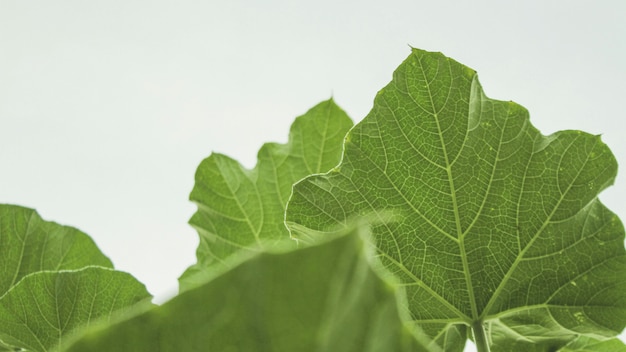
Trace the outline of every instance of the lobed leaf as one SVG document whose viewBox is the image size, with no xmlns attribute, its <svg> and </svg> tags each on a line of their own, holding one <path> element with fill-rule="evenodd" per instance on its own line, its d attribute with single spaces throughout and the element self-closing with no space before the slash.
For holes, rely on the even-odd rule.
<svg viewBox="0 0 626 352">
<path fill-rule="evenodd" d="M 326 174 L 310 176 L 296 184 L 287 209 L 286 220 L 294 238 L 307 238 L 299 229 L 308 228 L 324 231 L 360 214 L 394 211 L 402 219 L 375 227 L 373 237 L 381 262 L 400 279 L 407 292 L 409 309 L 414 321 L 439 340 L 454 328 L 460 332 L 454 340 L 465 339 L 464 329 L 471 326 L 495 346 L 494 352 L 514 341 L 526 340 L 545 352 L 564 345 L 581 335 L 604 339 L 620 332 L 626 323 L 626 266 L 623 224 L 597 198 L 598 193 L 613 182 L 617 168 L 615 159 L 600 137 L 577 131 L 562 131 L 546 137 L 530 124 L 527 111 L 516 103 L 493 100 L 485 96 L 473 70 L 440 54 L 413 49 L 411 54 L 394 73 L 394 78 L 376 97 L 372 111 L 347 134 L 341 165 Z M 450 350 L 462 351 L 462 345 L 456 342 Z"/>
<path fill-rule="evenodd" d="M 426 343 L 417 340 L 399 317 L 395 288 L 381 278 L 371 267 L 365 245 L 355 230 L 348 234 L 323 244 L 280 254 L 258 254 L 204 284 L 188 290 L 161 306 L 111 326 L 92 330 L 66 347 L 63 352 L 127 351 L 140 352 L 199 351 L 329 351 L 359 352 L 366 351 L 438 351 L 426 347 Z"/>
<path fill-rule="evenodd" d="M 294 242 L 289 240 L 288 232 L 284 225 L 284 211 L 293 183 L 308 175 L 326 171 L 339 163 L 343 138 L 352 124 L 350 118 L 331 99 L 315 106 L 304 115 L 297 118 L 291 127 L 288 143 L 283 145 L 274 143 L 265 144 L 258 153 L 258 164 L 253 170 L 247 170 L 235 160 L 220 154 L 213 154 L 202 162 L 198 168 L 195 177 L 196 182 L 189 198 L 199 207 L 189 222 L 200 234 L 200 242 L 197 252 L 198 263 L 189 268 L 180 279 L 181 288 L 190 287 L 203 282 L 211 267 L 222 266 L 229 256 L 240 251 L 254 252 L 278 246 L 295 246 Z"/>
</svg>

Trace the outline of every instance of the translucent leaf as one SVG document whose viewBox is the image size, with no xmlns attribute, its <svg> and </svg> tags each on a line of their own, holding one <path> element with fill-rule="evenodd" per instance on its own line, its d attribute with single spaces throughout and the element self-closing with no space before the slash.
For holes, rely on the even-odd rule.
<svg viewBox="0 0 626 352">
<path fill-rule="evenodd" d="M 321 231 L 334 227 L 359 214 L 394 211 L 401 220 L 377 226 L 373 232 L 378 257 L 401 281 L 407 292 L 408 304 L 413 320 L 434 336 L 453 327 L 472 327 L 478 340 L 492 341 L 495 346 L 505 346 L 511 341 L 525 339 L 534 343 L 563 345 L 580 334 L 601 338 L 617 334 L 626 324 L 626 264 L 623 224 L 597 198 L 598 193 L 613 182 L 617 168 L 613 155 L 599 137 L 576 131 L 563 131 L 545 137 L 530 124 L 527 111 L 516 103 L 493 100 L 485 96 L 473 70 L 442 55 L 415 49 L 395 72 L 392 82 L 380 91 L 368 116 L 351 130 L 346 138 L 342 163 L 328 174 L 311 176 L 296 184 L 288 206 L 286 220 L 296 238 L 307 238 L 298 230 L 306 227 Z"/>
<path fill-rule="evenodd" d="M 69 345 L 64 352 L 124 351 L 145 352 L 194 351 L 296 351 L 300 352 L 425 351 L 437 351 L 437 348 L 428 349 L 412 335 L 399 317 L 396 289 L 381 278 L 371 267 L 364 243 L 355 231 L 323 244 L 281 254 L 258 254 L 204 284 L 188 290 L 161 306 L 112 326 L 94 329 Z"/>
<path fill-rule="evenodd" d="M 108 320 L 121 309 L 127 309 L 141 302 L 148 303 L 150 296 L 143 285 L 128 274 L 101 267 L 88 267 L 79 270 L 54 272 L 48 271 L 34 273 L 27 276 L 0 298 L 0 338 L 11 345 L 22 347 L 30 351 L 49 351 L 63 342 L 64 338 L 78 328 L 83 328 L 101 319 Z"/>
<path fill-rule="evenodd" d="M 34 210 L 14 205 L 0 204 L 0 296 L 4 294 L 22 278 L 31 273 L 47 270 L 51 271 L 77 269 L 90 265 L 106 267 L 112 267 L 110 260 L 100 251 L 91 238 L 77 229 L 42 220 L 38 213 Z"/>
<path fill-rule="evenodd" d="M 203 282 L 209 268 L 224 262 L 231 254 L 241 251 L 255 251 L 285 245 L 296 245 L 289 238 L 288 232 L 284 225 L 284 211 L 293 183 L 308 175 L 326 171 L 339 163 L 343 139 L 352 124 L 351 120 L 331 99 L 319 104 L 295 120 L 291 128 L 288 143 L 283 145 L 272 143 L 265 144 L 258 153 L 258 165 L 250 171 L 231 158 L 220 154 L 213 154 L 201 163 L 196 173 L 196 183 L 189 198 L 198 205 L 198 210 L 189 222 L 200 234 L 200 242 L 197 252 L 198 263 L 187 270 L 179 280 L 183 289 Z"/>
</svg>

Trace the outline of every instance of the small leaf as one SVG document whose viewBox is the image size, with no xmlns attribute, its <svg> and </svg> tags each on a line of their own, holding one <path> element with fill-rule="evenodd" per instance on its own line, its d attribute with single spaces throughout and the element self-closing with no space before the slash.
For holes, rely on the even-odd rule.
<svg viewBox="0 0 626 352">
<path fill-rule="evenodd" d="M 78 328 L 83 328 L 101 319 L 108 320 L 122 309 L 127 309 L 141 302 L 147 303 L 151 297 L 147 292 L 144 286 L 129 274 L 102 267 L 89 267 L 78 270 L 51 272 L 46 271 L 34 273 L 27 276 L 0 298 L 0 338 L 9 344 L 22 347 L 30 351 L 49 351 L 63 342 L 64 338 Z"/>
<path fill-rule="evenodd" d="M 147 352 L 202 351 L 296 351 L 300 352 L 425 351 L 437 351 L 436 347 L 429 350 L 411 334 L 399 317 L 396 290 L 371 268 L 364 244 L 355 230 L 351 233 L 323 244 L 281 254 L 259 254 L 206 283 L 183 293 L 161 306 L 112 326 L 94 329 L 63 350 L 69 352 L 122 351 Z"/>
<path fill-rule="evenodd" d="M 111 261 L 101 252 L 89 236 L 74 228 L 42 220 L 35 210 L 14 205 L 0 204 L 0 297 L 25 276 L 34 272 L 78 269 L 89 265 L 107 267 L 112 267 Z"/>
<path fill-rule="evenodd" d="M 294 246 L 284 225 L 284 211 L 293 183 L 310 174 L 324 172 L 339 163 L 343 138 L 352 124 L 351 120 L 331 99 L 319 104 L 295 120 L 291 128 L 288 143 L 283 145 L 272 143 L 265 144 L 258 153 L 258 164 L 253 170 L 247 170 L 236 161 L 222 154 L 213 154 L 201 163 L 196 173 L 196 183 L 189 198 L 198 205 L 198 210 L 189 222 L 200 234 L 200 242 L 197 252 L 198 263 L 188 269 L 180 279 L 181 287 L 189 287 L 203 282 L 209 267 L 222 264 L 232 254 L 239 251 L 256 251 L 277 246 L 288 245 Z"/>
<path fill-rule="evenodd" d="M 582 334 L 594 337 L 615 336 L 626 325 L 626 261 L 623 224 L 597 198 L 597 194 L 613 182 L 617 168 L 615 158 L 599 137 L 576 131 L 562 131 L 546 137 L 532 126 L 526 109 L 512 102 L 496 101 L 485 96 L 473 70 L 442 55 L 415 49 L 396 71 L 392 82 L 379 92 L 369 115 L 348 133 L 342 163 L 328 174 L 311 176 L 296 184 L 285 218 L 295 238 L 306 238 L 297 230 L 303 227 L 324 231 L 360 214 L 392 211 L 401 217 L 401 221 L 377 226 L 373 232 L 379 258 L 401 281 L 406 290 L 412 319 L 430 332 L 445 331 L 452 326 L 486 327 L 489 340 L 500 346 L 522 338 L 533 343 L 562 345 Z"/>
</svg>

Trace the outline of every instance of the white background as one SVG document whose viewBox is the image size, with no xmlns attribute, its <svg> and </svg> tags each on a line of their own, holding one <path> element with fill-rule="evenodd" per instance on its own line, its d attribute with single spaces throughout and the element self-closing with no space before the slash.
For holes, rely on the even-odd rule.
<svg viewBox="0 0 626 352">
<path fill-rule="evenodd" d="M 393 71 L 409 53 L 409 45 L 443 53 L 477 70 L 486 93 L 493 98 L 516 101 L 530 110 L 532 123 L 546 135 L 560 129 L 580 129 L 599 135 L 611 147 L 621 165 L 626 165 L 625 111 L 626 73 L 626 1 L 407 1 L 124 1 L 44 1 L 0 0 L 0 201 L 36 208 L 44 218 L 77 227 L 91 235 L 119 269 L 133 273 L 161 302 L 176 293 L 178 275 L 195 261 L 196 234 L 186 223 L 196 208 L 187 200 L 198 163 L 213 151 L 224 152 L 252 168 L 258 148 L 266 141 L 285 142 L 292 119 L 331 96 L 358 122 L 371 108 L 375 93 L 390 81 Z M 600 199 L 626 220 L 626 173 L 619 174 L 615 186 L 604 192 Z"/>
</svg>

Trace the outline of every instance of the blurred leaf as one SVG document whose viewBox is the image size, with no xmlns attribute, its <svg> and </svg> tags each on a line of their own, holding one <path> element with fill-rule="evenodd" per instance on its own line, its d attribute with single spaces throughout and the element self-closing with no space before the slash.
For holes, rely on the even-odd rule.
<svg viewBox="0 0 626 352">
<path fill-rule="evenodd" d="M 258 254 L 205 284 L 184 292 L 161 306 L 117 324 L 92 330 L 63 350 L 67 352 L 128 351 L 138 352 L 211 351 L 296 351 L 300 352 L 427 351 L 438 351 L 424 347 L 405 327 L 399 316 L 395 288 L 381 279 L 371 267 L 364 243 L 355 231 L 323 244 L 282 254 Z"/>
</svg>

